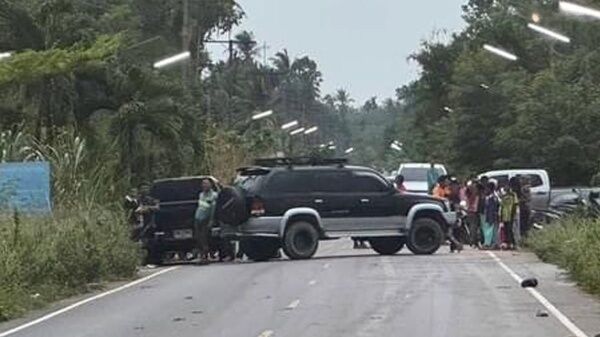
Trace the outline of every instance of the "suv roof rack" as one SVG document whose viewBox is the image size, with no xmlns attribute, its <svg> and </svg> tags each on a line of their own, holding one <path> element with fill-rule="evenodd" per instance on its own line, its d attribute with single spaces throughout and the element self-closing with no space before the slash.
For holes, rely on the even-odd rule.
<svg viewBox="0 0 600 337">
<path fill-rule="evenodd" d="M 308 157 L 283 157 L 281 158 L 263 158 L 255 160 L 255 165 L 266 167 L 289 166 L 287 167 L 300 166 L 307 166 L 330 165 L 337 165 L 342 167 L 349 162 L 346 158 L 330 158 Z"/>
</svg>

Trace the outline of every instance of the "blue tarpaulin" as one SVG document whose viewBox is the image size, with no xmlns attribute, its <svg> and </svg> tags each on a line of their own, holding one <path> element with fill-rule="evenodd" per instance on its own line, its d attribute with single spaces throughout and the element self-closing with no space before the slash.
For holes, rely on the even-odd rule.
<svg viewBox="0 0 600 337">
<path fill-rule="evenodd" d="M 16 210 L 21 213 L 28 214 L 46 214 L 51 212 L 50 177 L 50 166 L 48 162 L 26 162 L 22 163 L 4 163 L 0 164 L 0 206 L 4 211 L 9 210 Z"/>
</svg>

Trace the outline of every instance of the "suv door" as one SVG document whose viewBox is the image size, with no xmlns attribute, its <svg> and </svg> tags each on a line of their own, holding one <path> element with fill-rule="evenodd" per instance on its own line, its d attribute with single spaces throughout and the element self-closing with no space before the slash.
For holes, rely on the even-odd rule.
<svg viewBox="0 0 600 337">
<path fill-rule="evenodd" d="M 353 174 L 353 183 L 354 193 L 358 198 L 358 204 L 352 215 L 358 220 L 353 222 L 354 226 L 353 230 L 384 230 L 398 228 L 403 220 L 395 211 L 395 189 L 376 173 L 368 171 L 355 171 Z"/>
<path fill-rule="evenodd" d="M 353 212 L 359 201 L 358 196 L 352 192 L 352 176 L 350 171 L 346 169 L 325 169 L 310 171 L 313 174 L 312 185 L 313 208 L 317 210 L 321 218 L 322 224 L 326 231 L 350 231 L 354 228 L 352 222 Z"/>
<path fill-rule="evenodd" d="M 530 186 L 531 198 L 531 208 L 539 210 L 540 209 L 546 209 L 549 203 L 550 193 L 549 186 L 544 183 L 542 177 L 538 174 L 533 173 L 529 174 L 522 175 L 528 182 Z"/>
</svg>

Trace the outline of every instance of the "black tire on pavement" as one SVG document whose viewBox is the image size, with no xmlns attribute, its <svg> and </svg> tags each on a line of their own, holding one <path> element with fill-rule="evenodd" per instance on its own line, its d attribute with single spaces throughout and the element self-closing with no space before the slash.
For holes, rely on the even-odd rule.
<svg viewBox="0 0 600 337">
<path fill-rule="evenodd" d="M 419 255 L 427 255 L 435 253 L 439 248 L 443 242 L 445 237 L 440 224 L 434 219 L 424 217 L 422 218 L 417 218 L 413 223 L 409 231 L 409 234 L 407 240 L 407 246 L 412 253 Z"/>
<path fill-rule="evenodd" d="M 407 238 L 401 237 L 377 237 L 379 238 L 374 238 L 368 239 L 372 249 L 376 252 L 381 255 L 393 255 L 400 251 L 403 247 Z"/>
<path fill-rule="evenodd" d="M 219 193 L 217 197 L 215 211 L 215 218 L 222 223 L 232 226 L 238 226 L 247 221 L 250 216 L 246 205 L 246 201 L 242 191 L 233 187 L 224 187 Z"/>
<path fill-rule="evenodd" d="M 240 241 L 240 251 L 242 252 L 251 260 L 259 262 L 260 261 L 266 261 L 277 256 L 278 251 L 280 247 L 278 240 L 266 238 L 246 238 L 241 240 Z"/>
<path fill-rule="evenodd" d="M 290 259 L 309 259 L 315 254 L 318 248 L 319 240 L 319 234 L 316 228 L 312 224 L 305 221 L 298 221 L 289 224 L 285 232 L 282 245 L 285 253 Z"/>
</svg>

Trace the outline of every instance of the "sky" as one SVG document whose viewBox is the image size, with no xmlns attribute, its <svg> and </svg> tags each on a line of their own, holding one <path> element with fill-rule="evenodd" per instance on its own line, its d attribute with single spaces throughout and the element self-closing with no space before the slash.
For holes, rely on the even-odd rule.
<svg viewBox="0 0 600 337">
<path fill-rule="evenodd" d="M 417 78 L 419 73 L 418 65 L 407 60 L 408 55 L 418 50 L 421 40 L 433 38 L 433 31 L 446 30 L 445 40 L 453 32 L 459 31 L 464 27 L 461 6 L 466 0 L 421 0 L 417 1 L 397 0 L 237 0 L 246 13 L 243 23 L 235 31 L 247 30 L 253 32 L 261 48 L 260 60 L 262 61 L 262 45 L 266 42 L 269 57 L 286 47 L 291 57 L 309 56 L 316 61 L 323 75 L 322 94 L 332 93 L 339 88 L 345 88 L 359 105 L 370 97 L 376 96 L 381 100 L 394 95 L 395 89 Z M 213 57 L 225 57 L 224 47 L 212 47 Z"/>
</svg>

